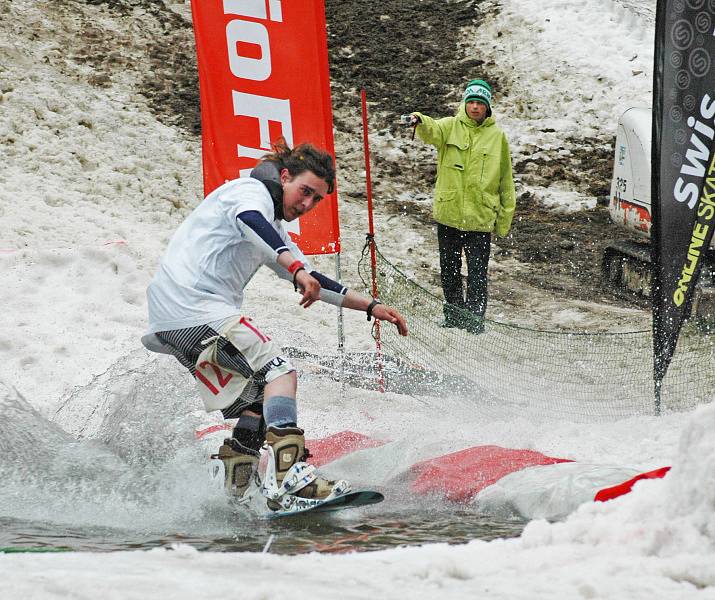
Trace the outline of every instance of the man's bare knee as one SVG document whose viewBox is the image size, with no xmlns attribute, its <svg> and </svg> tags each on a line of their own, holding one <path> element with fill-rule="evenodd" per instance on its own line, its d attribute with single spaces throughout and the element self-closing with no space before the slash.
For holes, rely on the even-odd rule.
<svg viewBox="0 0 715 600">
<path fill-rule="evenodd" d="M 297 389 L 297 375 L 295 371 L 291 371 L 273 379 L 270 383 L 266 384 L 264 395 L 267 398 L 273 396 L 282 396 L 295 397 Z"/>
</svg>

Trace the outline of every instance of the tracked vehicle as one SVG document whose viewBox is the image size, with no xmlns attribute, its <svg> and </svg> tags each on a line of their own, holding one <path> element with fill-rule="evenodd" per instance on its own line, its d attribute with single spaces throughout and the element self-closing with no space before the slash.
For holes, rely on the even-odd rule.
<svg viewBox="0 0 715 600">
<path fill-rule="evenodd" d="M 611 218 L 615 224 L 636 234 L 636 239 L 625 239 L 614 242 L 605 249 L 602 262 L 604 277 L 614 291 L 630 296 L 636 303 L 643 304 L 649 301 L 651 285 L 651 253 L 650 244 L 651 214 L 651 158 L 652 112 L 650 108 L 633 107 L 625 111 L 619 121 L 616 138 L 613 174 L 608 208 Z M 715 314 L 715 239 L 714 237 L 693 299 L 692 310 L 697 317 L 712 321 Z"/>
</svg>

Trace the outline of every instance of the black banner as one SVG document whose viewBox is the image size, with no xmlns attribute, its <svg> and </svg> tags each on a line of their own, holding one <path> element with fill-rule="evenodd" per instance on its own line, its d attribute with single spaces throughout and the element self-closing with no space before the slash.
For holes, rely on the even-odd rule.
<svg viewBox="0 0 715 600">
<path fill-rule="evenodd" d="M 715 56 L 715 0 L 658 0 L 656 22 L 653 111 L 652 176 L 652 227 L 651 231 L 653 267 L 652 300 L 654 347 L 654 376 L 658 403 L 660 387 L 675 349 L 684 318 L 689 315 L 692 296 L 715 225 Z"/>
</svg>

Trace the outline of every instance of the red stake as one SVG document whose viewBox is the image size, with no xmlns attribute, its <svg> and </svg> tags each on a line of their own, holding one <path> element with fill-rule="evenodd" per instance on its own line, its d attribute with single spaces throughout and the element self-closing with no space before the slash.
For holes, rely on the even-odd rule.
<svg viewBox="0 0 715 600">
<path fill-rule="evenodd" d="M 373 209 L 369 146 L 368 137 L 368 123 L 367 110 L 366 91 L 363 87 L 361 91 L 364 149 L 367 193 L 369 228 L 369 238 L 368 242 L 370 247 L 372 278 L 372 292 L 373 298 L 378 299 L 375 239 L 374 241 L 374 230 Z M 378 388 L 381 393 L 384 393 L 385 387 L 381 346 L 380 329 L 380 321 L 375 318 L 375 333 L 378 369 Z"/>
</svg>

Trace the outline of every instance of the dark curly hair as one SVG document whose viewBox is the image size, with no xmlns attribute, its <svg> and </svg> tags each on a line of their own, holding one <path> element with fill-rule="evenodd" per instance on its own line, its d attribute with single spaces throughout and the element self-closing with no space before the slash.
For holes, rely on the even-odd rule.
<svg viewBox="0 0 715 600">
<path fill-rule="evenodd" d="M 284 137 L 272 144 L 273 153 L 264 156 L 261 160 L 268 160 L 276 162 L 279 169 L 286 168 L 292 177 L 309 170 L 328 184 L 328 193 L 332 193 L 334 189 L 335 175 L 335 167 L 332 155 L 308 143 L 301 144 L 292 149 L 285 142 Z"/>
</svg>

